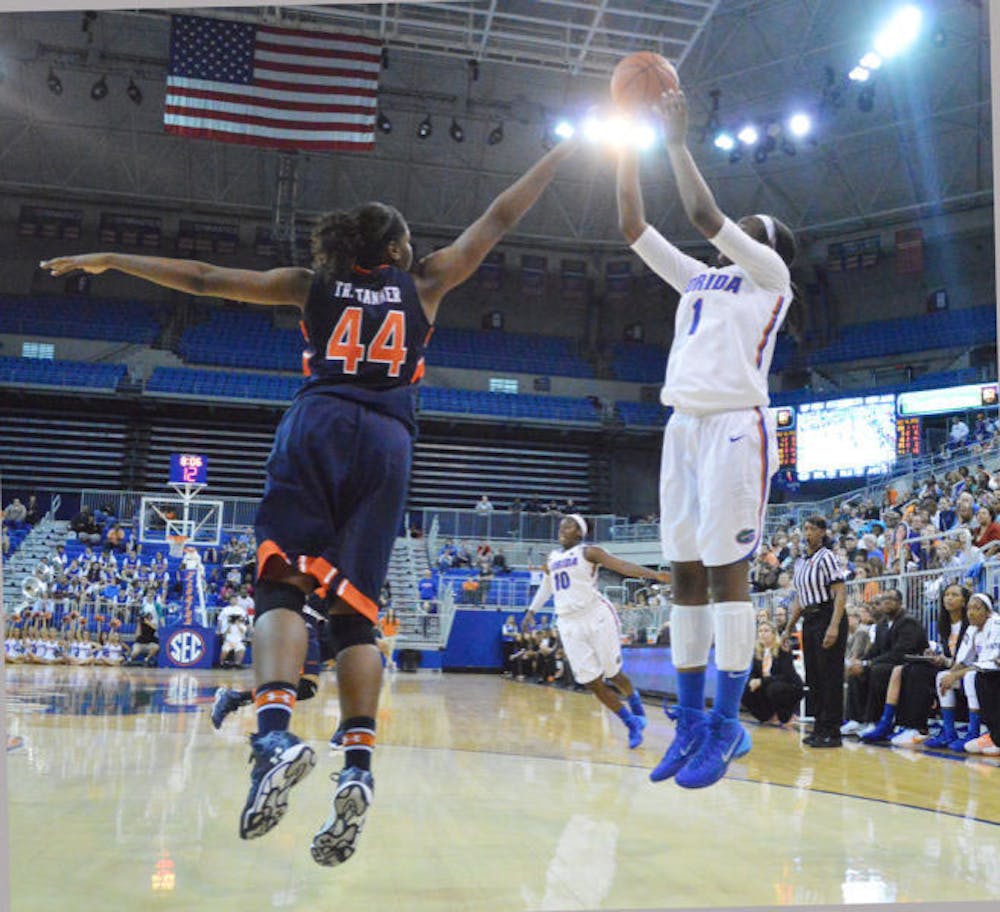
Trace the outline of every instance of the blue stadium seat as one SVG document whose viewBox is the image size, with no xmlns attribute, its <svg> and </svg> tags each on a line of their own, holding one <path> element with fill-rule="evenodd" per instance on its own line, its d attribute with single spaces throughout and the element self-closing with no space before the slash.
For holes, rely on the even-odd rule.
<svg viewBox="0 0 1000 912">
<path fill-rule="evenodd" d="M 21 297 L 5 295 L 0 297 L 0 333 L 10 334 L 118 341 L 136 344 L 153 344 L 160 331 L 156 305 L 139 302 L 110 299 L 73 298 L 42 296 Z"/>
<path fill-rule="evenodd" d="M 95 389 L 114 391 L 127 372 L 124 364 L 102 364 L 44 359 L 0 357 L 0 384 L 17 385 L 35 385 Z"/>
</svg>

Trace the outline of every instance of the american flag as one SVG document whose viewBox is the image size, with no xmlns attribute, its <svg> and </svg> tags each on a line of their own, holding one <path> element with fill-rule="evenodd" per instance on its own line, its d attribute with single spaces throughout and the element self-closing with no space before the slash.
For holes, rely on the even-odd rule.
<svg viewBox="0 0 1000 912">
<path fill-rule="evenodd" d="M 172 17 L 170 58 L 164 121 L 167 133 L 275 148 L 370 151 L 374 148 L 374 129 L 381 51 L 379 40 L 360 36 L 280 28 L 177 14 Z"/>
</svg>

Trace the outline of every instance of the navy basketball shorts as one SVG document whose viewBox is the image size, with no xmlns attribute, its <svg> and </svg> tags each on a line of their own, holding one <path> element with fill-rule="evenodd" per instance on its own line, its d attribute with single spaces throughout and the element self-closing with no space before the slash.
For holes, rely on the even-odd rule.
<svg viewBox="0 0 1000 912">
<path fill-rule="evenodd" d="M 339 597 L 375 623 L 378 615 L 377 599 L 386 576 L 391 553 L 404 510 L 412 459 L 412 438 L 404 423 L 354 402 L 331 395 L 312 395 L 296 400 L 280 422 L 268 462 L 265 491 L 255 520 L 258 578 L 280 578 L 289 566 L 317 579 L 317 597 Z"/>
</svg>

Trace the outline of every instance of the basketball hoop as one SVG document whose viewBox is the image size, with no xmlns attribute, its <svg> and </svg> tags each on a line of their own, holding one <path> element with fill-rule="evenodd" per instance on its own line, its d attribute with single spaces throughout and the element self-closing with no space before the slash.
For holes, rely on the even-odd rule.
<svg viewBox="0 0 1000 912">
<path fill-rule="evenodd" d="M 169 555 L 174 558 L 183 558 L 184 548 L 188 540 L 188 536 L 181 534 L 171 534 L 167 536 L 169 544 Z"/>
</svg>

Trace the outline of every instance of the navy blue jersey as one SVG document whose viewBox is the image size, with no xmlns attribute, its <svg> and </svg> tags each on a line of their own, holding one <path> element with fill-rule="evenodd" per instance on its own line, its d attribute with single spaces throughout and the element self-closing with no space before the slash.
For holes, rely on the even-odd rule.
<svg viewBox="0 0 1000 912">
<path fill-rule="evenodd" d="M 302 328 L 308 347 L 304 357 L 304 369 L 310 378 L 299 395 L 331 394 L 343 397 L 398 418 L 415 431 L 415 387 L 424 373 L 423 355 L 431 331 L 411 274 L 390 265 L 383 265 L 371 271 L 355 268 L 348 280 L 327 280 L 316 274 L 305 307 Z"/>
</svg>

